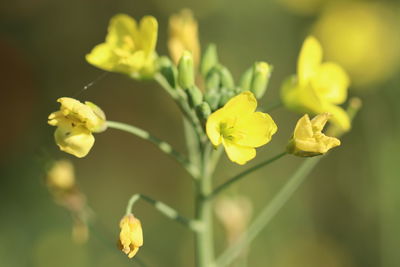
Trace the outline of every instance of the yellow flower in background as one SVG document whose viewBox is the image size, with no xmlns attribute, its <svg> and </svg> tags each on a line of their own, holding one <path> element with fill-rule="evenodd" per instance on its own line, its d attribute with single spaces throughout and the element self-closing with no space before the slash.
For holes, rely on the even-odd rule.
<svg viewBox="0 0 400 267">
<path fill-rule="evenodd" d="M 400 61 L 400 31 L 397 10 L 388 4 L 380 3 L 362 2 L 335 1 L 326 7 L 313 28 L 313 32 L 319 39 L 323 45 L 327 58 L 341 64 L 348 71 L 352 81 L 357 86 L 366 86 L 386 80 L 397 71 Z"/>
<path fill-rule="evenodd" d="M 47 184 L 51 187 L 57 190 L 67 190 L 73 188 L 75 184 L 75 180 L 74 167 L 70 161 L 66 160 L 59 160 L 54 163 L 49 171 L 48 170 L 47 177 Z"/>
<path fill-rule="evenodd" d="M 90 54 L 86 55 L 86 60 L 91 64 L 103 70 L 122 73 L 130 75 L 136 78 L 142 78 L 151 77 L 155 71 L 155 60 L 157 56 L 155 51 L 158 31 L 158 24 L 156 19 L 151 16 L 147 16 L 143 17 L 138 26 L 134 19 L 127 15 L 123 14 L 118 14 L 113 17 L 110 22 L 105 42 L 94 47 Z"/>
<path fill-rule="evenodd" d="M 169 33 L 168 48 L 171 56 L 176 65 L 179 61 L 184 51 L 186 50 L 191 52 L 194 60 L 195 66 L 198 66 L 200 59 L 200 45 L 198 35 L 198 26 L 197 22 L 194 18 L 191 10 L 187 9 L 183 9 L 180 13 L 172 15 L 169 20 Z"/>
<path fill-rule="evenodd" d="M 255 148 L 266 144 L 271 140 L 272 136 L 277 131 L 277 127 L 274 121 L 267 113 L 255 112 L 257 106 L 257 102 L 254 96 L 251 92 L 247 91 L 240 94 L 229 100 L 223 107 L 211 114 L 208 118 L 206 125 L 206 132 L 211 142 L 215 146 L 223 145 L 230 160 L 238 164 L 242 165 L 252 159 L 256 156 L 256 152 Z"/>
<path fill-rule="evenodd" d="M 293 136 L 289 143 L 288 148 L 288 152 L 295 155 L 305 157 L 310 157 L 319 155 L 324 154 L 330 150 L 330 149 L 340 145 L 340 140 L 334 137 L 330 137 L 323 134 L 322 131 L 330 116 L 327 112 L 316 116 L 311 120 L 307 114 L 300 118 L 295 127 Z"/>
<path fill-rule="evenodd" d="M 53 126 L 57 126 L 54 136 L 57 144 L 61 150 L 80 158 L 87 155 L 94 143 L 94 138 L 91 132 L 103 132 L 106 128 L 105 113 L 97 106 L 90 102 L 82 103 L 72 98 L 64 97 L 57 100 L 61 105 L 60 110 L 56 112 L 51 113 L 48 118 L 49 119 L 48 123 Z"/>
<path fill-rule="evenodd" d="M 121 227 L 119 242 L 120 240 L 121 249 L 124 253 L 128 255 L 129 258 L 133 258 L 135 256 L 139 249 L 143 244 L 143 234 L 140 220 L 134 217 L 132 213 L 128 215 L 124 216 L 120 222 L 120 229 Z"/>
<path fill-rule="evenodd" d="M 338 106 L 346 101 L 348 88 L 350 82 L 347 74 L 339 65 L 331 62 L 322 63 L 323 52 L 320 44 L 316 38 L 309 36 L 305 41 L 303 45 L 299 56 L 297 70 L 297 76 L 290 79 L 285 82 L 282 87 L 281 94 L 283 102 L 287 108 L 291 109 L 298 112 L 309 112 L 315 114 L 327 112 L 333 114 L 332 122 L 345 131 L 350 130 L 350 121 L 348 115 L 342 108 Z"/>
</svg>

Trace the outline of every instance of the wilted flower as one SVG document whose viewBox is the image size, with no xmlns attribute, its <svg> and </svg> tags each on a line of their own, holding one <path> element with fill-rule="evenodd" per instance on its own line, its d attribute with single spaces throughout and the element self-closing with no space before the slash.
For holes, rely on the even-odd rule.
<svg viewBox="0 0 400 267">
<path fill-rule="evenodd" d="M 120 243 L 122 251 L 127 254 L 130 259 L 135 256 L 139 249 L 143 244 L 143 235 L 142 231 L 141 222 L 131 214 L 130 214 L 123 217 L 120 222 L 120 229 L 121 227 L 120 236 Z"/>
<path fill-rule="evenodd" d="M 136 78 L 138 77 L 142 78 L 151 77 L 155 70 L 155 64 L 156 54 L 155 49 L 157 40 L 158 28 L 157 20 L 151 16 L 142 17 L 139 26 L 134 19 L 127 15 L 123 14 L 118 14 L 113 17 L 110 22 L 105 42 L 95 46 L 91 53 L 86 56 L 86 60 L 91 64 L 106 71 L 124 73 Z"/>
<path fill-rule="evenodd" d="M 57 100 L 61 105 L 60 110 L 56 112 L 51 113 L 48 118 L 49 119 L 48 123 L 53 126 L 57 126 L 54 136 L 57 144 L 61 150 L 80 158 L 87 155 L 94 143 L 94 138 L 91 132 L 103 132 L 106 128 L 105 113 L 97 106 L 90 102 L 82 103 L 72 98 L 64 97 Z"/>
<path fill-rule="evenodd" d="M 169 20 L 169 33 L 168 48 L 171 56 L 173 60 L 177 65 L 184 51 L 187 50 L 191 52 L 193 56 L 194 64 L 198 66 L 200 58 L 200 45 L 198 37 L 198 26 L 197 22 L 194 18 L 190 9 L 184 9 L 179 13 L 171 16 Z"/>
<path fill-rule="evenodd" d="M 216 111 L 209 116 L 206 125 L 206 131 L 209 138 L 214 146 L 223 145 L 230 160 L 241 165 L 254 158 L 256 154 L 255 148 L 266 144 L 271 140 L 272 136 L 277 131 L 277 127 L 274 121 L 267 113 L 255 112 L 257 105 L 257 101 L 252 93 L 247 91 L 240 94 L 234 97 L 227 102 L 225 106 Z"/>
<path fill-rule="evenodd" d="M 349 84 L 349 78 L 345 71 L 337 64 L 330 62 L 321 63 L 323 54 L 321 45 L 315 37 L 310 36 L 305 41 L 301 50 L 298 62 L 297 76 L 286 81 L 282 88 L 282 99 L 286 107 L 299 112 L 309 112 L 315 114 L 327 112 L 333 114 L 332 121 L 344 130 L 349 130 L 350 126 L 350 120 L 346 112 L 338 105 L 344 103 L 347 98 L 347 92 Z"/>
<path fill-rule="evenodd" d="M 319 155 L 324 154 L 330 150 L 330 149 L 340 145 L 340 140 L 334 137 L 330 137 L 323 134 L 322 131 L 329 118 L 329 114 L 327 113 L 316 115 L 311 121 L 307 114 L 300 118 L 295 127 L 292 139 L 290 141 L 288 147 L 288 152 L 295 155 L 303 157 L 310 157 Z"/>
</svg>

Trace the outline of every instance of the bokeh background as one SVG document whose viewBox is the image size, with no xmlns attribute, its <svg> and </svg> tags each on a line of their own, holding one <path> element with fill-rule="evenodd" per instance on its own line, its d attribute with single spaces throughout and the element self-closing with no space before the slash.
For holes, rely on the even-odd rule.
<svg viewBox="0 0 400 267">
<path fill-rule="evenodd" d="M 53 128 L 46 124 L 48 114 L 59 108 L 56 99 L 63 96 L 75 96 L 81 100 L 90 100 L 102 107 L 109 119 L 123 121 L 142 127 L 175 145 L 179 150 L 184 151 L 181 117 L 178 109 L 164 91 L 151 82 L 137 82 L 117 74 L 108 75 L 83 92 L 83 87 L 103 73 L 86 63 L 83 56 L 104 39 L 109 18 L 120 11 L 138 18 L 148 14 L 154 15 L 160 23 L 158 54 L 167 54 L 167 17 L 185 7 L 191 8 L 199 22 L 202 47 L 211 42 L 217 44 L 221 62 L 228 66 L 236 78 L 256 60 L 265 60 L 275 66 L 267 94 L 262 101 L 263 106 L 273 102 L 279 97 L 279 87 L 284 78 L 295 72 L 298 52 L 305 37 L 312 32 L 320 39 L 326 52 L 325 59 L 340 62 L 352 76 L 350 95 L 362 98 L 363 107 L 355 121 L 352 131 L 342 138 L 342 145 L 321 162 L 291 200 L 249 248 L 248 266 L 291 267 L 391 267 L 400 266 L 400 156 L 400 73 L 399 69 L 400 47 L 400 1 L 274 0 L 205 0 L 201 1 L 157 0 L 138 1 L 118 0 L 3 0 L 0 4 L 0 107 L 2 116 L 0 138 L 0 266 L 73 267 L 141 266 L 139 261 L 130 260 L 116 248 L 119 221 L 131 194 L 141 192 L 170 204 L 189 217 L 193 214 L 192 184 L 188 176 L 176 163 L 149 144 L 130 135 L 112 130 L 96 135 L 96 144 L 87 157 L 79 159 L 59 151 L 53 140 Z M 189 231 L 159 214 L 144 202 L 135 206 L 135 214 L 142 219 L 146 243 L 137 256 L 145 266 L 193 266 L 193 236 Z M 71 239 L 72 218 L 66 210 L 55 204 L 44 182 L 46 164 L 51 160 L 65 158 L 73 160 L 79 185 L 95 215 L 89 241 L 84 244 L 75 244 Z M 280 161 L 253 174 L 230 189 L 228 193 L 247 196 L 255 215 L 263 207 L 303 160 L 288 156 Z M 258 156 L 249 166 L 282 151 L 299 115 L 279 108 L 271 113 L 279 126 L 279 131 L 271 143 L 258 151 Z M 242 169 L 223 157 L 215 182 L 219 184 Z M 222 226 L 216 222 L 217 251 L 221 252 L 226 244 Z"/>
</svg>

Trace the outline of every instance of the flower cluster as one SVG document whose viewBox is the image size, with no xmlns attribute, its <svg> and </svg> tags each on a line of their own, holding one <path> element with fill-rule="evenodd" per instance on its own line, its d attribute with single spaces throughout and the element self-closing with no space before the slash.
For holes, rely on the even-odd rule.
<svg viewBox="0 0 400 267">
<path fill-rule="evenodd" d="M 198 24 L 189 10 L 185 10 L 171 17 L 169 24 L 170 37 L 168 45 L 172 60 L 166 56 L 158 56 L 156 49 L 158 30 L 158 22 L 153 16 L 145 16 L 138 22 L 126 14 L 118 14 L 111 19 L 105 42 L 95 46 L 86 57 L 87 62 L 103 70 L 125 74 L 134 79 L 152 79 L 159 83 L 173 99 L 183 113 L 185 124 L 185 135 L 188 140 L 188 156 L 179 153 L 169 144 L 134 126 L 118 122 L 107 121 L 104 112 L 97 106 L 90 102 L 83 103 L 72 98 L 64 97 L 57 100 L 61 105 L 60 110 L 50 114 L 48 124 L 57 127 L 54 136 L 57 144 L 61 150 L 80 158 L 87 155 L 95 141 L 93 134 L 101 132 L 108 127 L 125 131 L 157 145 L 159 149 L 177 160 L 197 182 L 197 191 L 201 193 L 196 199 L 201 210 L 206 208 L 207 197 L 218 191 L 218 188 L 207 196 L 204 183 L 212 184 L 209 180 L 219 155 L 215 156 L 217 148 L 222 145 L 229 160 L 242 166 L 256 157 L 256 149 L 270 143 L 278 128 L 277 124 L 271 116 L 261 108 L 272 72 L 273 66 L 265 61 L 257 61 L 246 70 L 237 83 L 227 67 L 220 62 L 215 44 L 210 44 L 201 56 L 198 34 Z M 340 145 L 339 139 L 321 133 L 330 117 L 336 133 L 344 133 L 350 129 L 354 109 L 347 112 L 340 106 L 347 100 L 347 91 L 350 84 L 350 78 L 342 67 L 332 62 L 322 62 L 323 50 L 317 38 L 310 36 L 304 42 L 298 59 L 297 74 L 290 77 L 283 83 L 281 90 L 281 100 L 286 108 L 299 112 L 303 115 L 298 121 L 286 150 L 281 155 L 288 153 L 302 157 L 309 157 L 325 154 L 331 149 Z M 201 211 L 195 222 L 180 217 L 176 211 L 166 205 L 136 193 L 129 202 L 126 215 L 120 222 L 119 242 L 121 250 L 131 258 L 135 256 L 143 243 L 142 223 L 130 213 L 133 204 L 139 199 L 147 201 L 168 217 L 185 224 L 199 235 L 203 235 L 206 231 L 199 230 L 199 225 L 205 225 L 204 221 L 211 218 Z M 75 182 L 67 173 L 56 169 L 57 175 L 50 174 L 52 186 L 68 187 Z M 235 240 L 238 233 L 247 225 L 247 217 L 242 219 L 242 223 L 227 223 L 230 219 L 223 214 L 225 224 L 234 232 Z M 211 260 L 206 258 L 204 266 L 210 266 Z M 308 114 L 316 115 L 311 121 Z M 201 236 L 198 242 L 208 239 Z M 201 245 L 202 250 L 208 246 Z"/>
</svg>

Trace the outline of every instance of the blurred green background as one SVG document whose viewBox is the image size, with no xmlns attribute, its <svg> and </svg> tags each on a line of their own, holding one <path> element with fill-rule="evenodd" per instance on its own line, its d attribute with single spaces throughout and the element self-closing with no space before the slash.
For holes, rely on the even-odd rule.
<svg viewBox="0 0 400 267">
<path fill-rule="evenodd" d="M 0 135 L 0 266 L 71 267 L 141 266 L 138 261 L 130 260 L 116 248 L 119 220 L 123 216 L 127 200 L 134 193 L 144 193 L 169 204 L 189 217 L 193 214 L 192 184 L 185 172 L 172 160 L 147 143 L 135 137 L 111 129 L 96 136 L 96 144 L 87 157 L 79 159 L 59 151 L 53 140 L 54 128 L 46 124 L 48 114 L 58 109 L 57 97 L 74 96 L 81 100 L 90 100 L 102 107 L 108 118 L 137 125 L 168 141 L 184 152 L 182 125 L 179 110 L 165 92 L 154 83 L 133 81 L 119 74 L 110 74 L 82 93 L 82 88 L 103 73 L 85 62 L 84 55 L 104 39 L 109 18 L 120 11 L 137 18 L 150 14 L 157 18 L 160 25 L 157 52 L 167 54 L 166 46 L 168 17 L 186 6 L 191 8 L 199 22 L 202 47 L 211 42 L 217 43 L 221 62 L 228 66 L 236 78 L 256 60 L 264 60 L 274 65 L 274 72 L 263 105 L 274 102 L 279 96 L 279 87 L 284 78 L 295 72 L 298 52 L 305 37 L 312 32 L 320 39 L 326 51 L 326 59 L 338 61 L 346 67 L 354 80 L 349 95 L 361 97 L 364 105 L 355 121 L 352 131 L 342 138 L 342 145 L 319 164 L 307 181 L 272 222 L 253 243 L 249 251 L 248 266 L 296 267 L 400 267 L 400 166 L 399 162 L 400 140 L 400 92 L 399 49 L 400 1 L 270 0 L 205 0 L 201 1 L 155 0 L 140 1 L 112 0 L 5 0 L 0 3 L 0 94 L 2 121 Z M 147 266 L 193 266 L 193 236 L 189 231 L 162 216 L 143 202 L 135 207 L 135 214 L 142 220 L 145 242 L 137 257 Z M 75 244 L 71 239 L 72 220 L 68 212 L 55 204 L 44 183 L 44 167 L 49 160 L 67 158 L 74 162 L 79 185 L 95 214 L 95 225 L 86 244 Z M 256 215 L 303 160 L 288 156 L 278 162 L 253 174 L 233 187 L 229 193 L 248 196 Z M 271 113 L 280 129 L 270 144 L 258 150 L 258 156 L 248 167 L 283 150 L 299 115 L 279 108 Z M 214 184 L 218 184 L 243 169 L 229 162 L 224 155 Z M 216 221 L 217 251 L 221 252 L 225 245 L 222 227 Z"/>
</svg>

